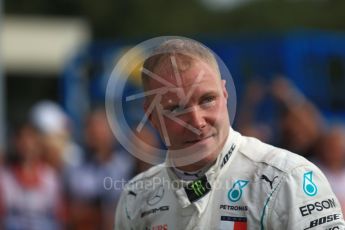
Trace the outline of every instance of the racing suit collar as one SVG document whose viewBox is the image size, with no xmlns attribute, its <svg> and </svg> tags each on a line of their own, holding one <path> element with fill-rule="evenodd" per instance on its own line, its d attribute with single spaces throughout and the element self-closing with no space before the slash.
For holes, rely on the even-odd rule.
<svg viewBox="0 0 345 230">
<path fill-rule="evenodd" d="M 221 173 L 223 168 L 229 167 L 239 147 L 241 138 L 240 139 L 241 135 L 230 127 L 228 136 L 223 148 L 220 152 L 215 163 L 207 170 L 205 174 L 207 181 L 211 186 L 211 190 L 214 183 L 217 178 Z M 169 179 L 175 183 L 173 184 L 178 184 L 177 188 L 175 188 L 175 192 L 179 202 L 182 207 L 185 208 L 192 204 L 194 204 L 200 214 L 205 210 L 208 202 L 209 193 L 197 200 L 193 201 L 190 200 L 186 192 L 185 187 L 194 182 L 182 180 L 177 176 L 172 168 L 173 166 L 172 162 L 168 159 L 171 159 L 167 156 L 165 163 L 166 167 L 166 172 Z"/>
<path fill-rule="evenodd" d="M 220 170 L 226 165 L 228 165 L 231 163 L 232 159 L 231 155 L 235 154 L 239 146 L 240 137 L 241 135 L 230 127 L 229 128 L 229 133 L 226 141 L 215 162 L 211 167 L 207 166 L 207 171 L 203 174 L 208 175 L 209 175 L 219 171 Z M 169 156 L 169 151 L 167 151 L 167 156 L 165 162 L 165 166 L 168 168 L 168 172 L 170 179 L 175 180 L 180 180 L 183 184 L 184 182 L 189 183 L 189 181 L 182 180 L 176 175 L 174 170 L 171 168 L 175 166 L 174 165 Z"/>
</svg>

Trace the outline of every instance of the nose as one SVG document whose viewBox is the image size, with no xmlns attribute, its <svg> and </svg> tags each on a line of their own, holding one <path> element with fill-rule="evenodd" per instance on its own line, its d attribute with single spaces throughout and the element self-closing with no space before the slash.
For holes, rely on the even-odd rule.
<svg viewBox="0 0 345 230">
<path fill-rule="evenodd" d="M 188 123 L 195 128 L 200 130 L 206 127 L 206 121 L 205 117 L 203 113 L 203 111 L 201 111 L 196 108 L 196 106 L 194 106 L 192 110 L 188 113 Z"/>
</svg>

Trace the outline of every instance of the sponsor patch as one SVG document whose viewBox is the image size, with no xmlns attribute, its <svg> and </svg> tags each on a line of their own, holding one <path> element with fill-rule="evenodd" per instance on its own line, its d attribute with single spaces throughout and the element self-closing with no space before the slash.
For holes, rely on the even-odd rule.
<svg viewBox="0 0 345 230">
<path fill-rule="evenodd" d="M 220 210 L 236 211 L 247 211 L 248 209 L 248 207 L 246 206 L 242 206 L 226 205 L 222 205 L 224 204 L 220 205 Z"/>
<path fill-rule="evenodd" d="M 303 180 L 303 190 L 306 195 L 310 196 L 314 196 L 316 195 L 318 190 L 316 185 L 313 181 L 313 172 L 311 171 L 304 173 Z"/>
<path fill-rule="evenodd" d="M 211 186 L 208 181 L 206 176 L 205 175 L 199 179 L 194 181 L 187 186 L 185 187 L 185 191 L 190 202 L 194 202 L 205 196 L 207 193 L 211 191 Z"/>
<path fill-rule="evenodd" d="M 147 204 L 151 206 L 158 204 L 162 199 L 164 195 L 164 189 L 162 185 L 161 184 L 147 200 Z"/>
<path fill-rule="evenodd" d="M 145 230 L 168 230 L 168 225 L 166 224 L 162 224 L 153 226 L 149 227 L 146 227 Z"/>
<path fill-rule="evenodd" d="M 247 228 L 247 218 L 245 217 L 239 217 L 225 216 L 221 216 L 220 229 L 221 230 L 246 230 Z"/>
<path fill-rule="evenodd" d="M 144 210 L 141 214 L 141 218 L 142 218 L 148 215 L 157 213 L 158 212 L 167 211 L 169 210 L 169 206 L 160 206 L 162 207 L 155 208 L 145 211 Z"/>
<path fill-rule="evenodd" d="M 267 176 L 263 174 L 260 178 L 261 179 L 265 181 L 269 184 L 271 189 L 273 189 L 273 185 L 274 181 L 279 177 L 277 176 L 276 176 L 271 179 L 267 177 Z"/>
<path fill-rule="evenodd" d="M 340 230 L 341 228 L 339 226 L 335 226 L 331 227 L 328 227 L 324 230 Z M 342 230 L 343 229 L 345 228 L 342 228 Z"/>
<path fill-rule="evenodd" d="M 222 160 L 221 167 L 221 168 L 227 163 L 230 158 L 230 156 L 231 156 L 233 152 L 236 147 L 235 143 L 234 145 L 233 143 L 229 151 L 227 152 L 229 153 L 226 153 Z"/>
<path fill-rule="evenodd" d="M 299 207 L 300 212 L 303 217 L 306 216 L 307 216 L 316 212 L 320 212 L 326 209 L 336 208 L 336 203 L 333 197 L 332 199 L 331 199 L 326 199 L 321 201 L 317 201 L 313 203 L 312 203 Z"/>
<path fill-rule="evenodd" d="M 341 218 L 341 214 L 332 214 L 330 215 L 324 216 L 320 218 L 310 221 L 309 225 L 306 229 L 305 227 L 304 230 L 311 229 L 324 224 L 337 220 Z"/>
<path fill-rule="evenodd" d="M 228 195 L 228 199 L 233 202 L 236 202 L 241 199 L 242 193 L 242 189 L 247 185 L 249 181 L 245 180 L 237 180 L 234 184 L 232 188 L 229 190 Z"/>
</svg>

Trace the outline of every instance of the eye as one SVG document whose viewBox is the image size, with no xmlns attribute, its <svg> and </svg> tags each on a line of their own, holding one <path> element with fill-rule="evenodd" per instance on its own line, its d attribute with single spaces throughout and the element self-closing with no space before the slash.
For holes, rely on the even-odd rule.
<svg viewBox="0 0 345 230">
<path fill-rule="evenodd" d="M 213 105 L 214 101 L 215 103 L 216 97 L 217 96 L 208 96 L 204 98 L 201 100 L 201 105 L 208 106 L 209 106 Z"/>
<path fill-rule="evenodd" d="M 171 113 L 178 113 L 183 111 L 185 109 L 183 107 L 178 105 L 173 105 L 175 106 L 171 106 L 165 110 Z"/>
</svg>

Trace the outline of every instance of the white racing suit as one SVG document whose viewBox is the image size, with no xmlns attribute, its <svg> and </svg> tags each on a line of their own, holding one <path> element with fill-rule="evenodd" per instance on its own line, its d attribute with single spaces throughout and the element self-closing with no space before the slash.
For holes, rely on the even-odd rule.
<svg viewBox="0 0 345 230">
<path fill-rule="evenodd" d="M 131 229 L 170 230 L 195 229 L 239 230 L 248 229 L 285 229 L 296 230 L 319 229 L 332 230 L 345 229 L 345 224 L 340 205 L 323 173 L 314 165 L 302 157 L 282 149 L 265 144 L 254 138 L 245 137 L 231 129 L 228 138 L 215 164 L 200 178 L 191 182 L 180 180 L 168 165 L 171 165 L 168 160 L 164 163 L 153 167 L 147 171 L 138 175 L 126 185 L 118 204 L 115 220 L 115 230 Z"/>
</svg>

